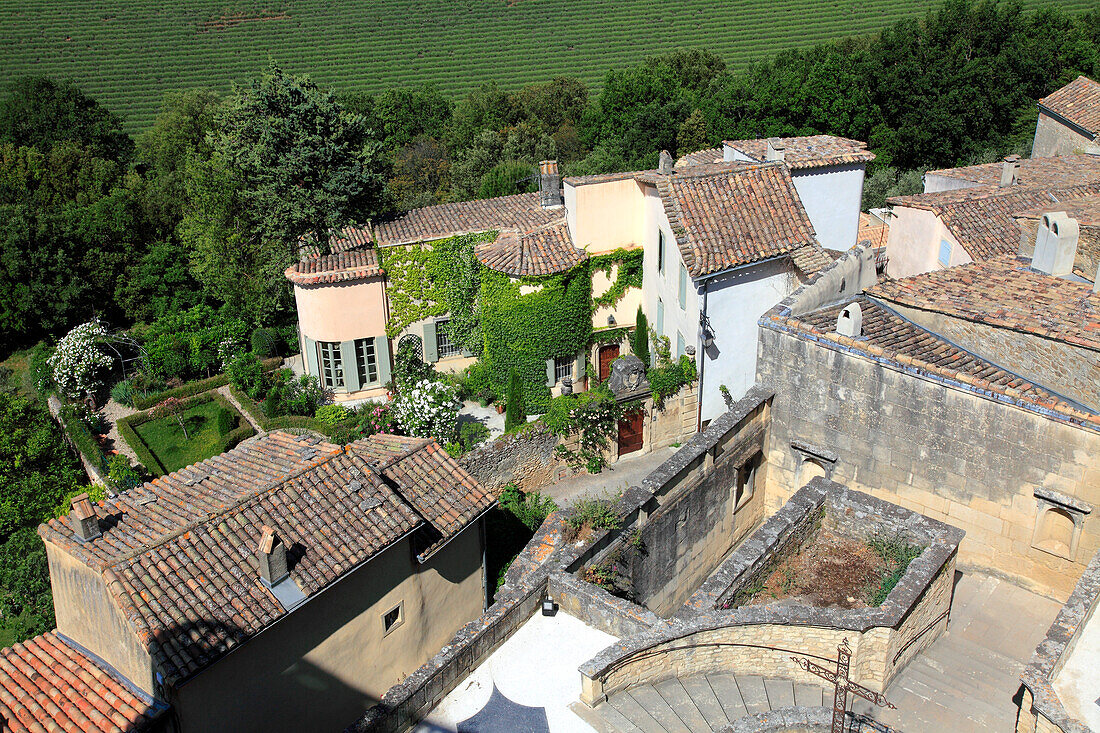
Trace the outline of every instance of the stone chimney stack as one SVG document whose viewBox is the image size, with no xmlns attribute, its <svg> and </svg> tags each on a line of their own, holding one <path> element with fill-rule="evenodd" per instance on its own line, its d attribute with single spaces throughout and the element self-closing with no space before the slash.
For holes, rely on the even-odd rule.
<svg viewBox="0 0 1100 733">
<path fill-rule="evenodd" d="M 1065 212 L 1051 212 L 1045 214 L 1040 218 L 1032 264 L 1034 270 L 1050 275 L 1059 277 L 1071 274 L 1075 260 L 1079 235 L 1079 224 Z"/>
<path fill-rule="evenodd" d="M 263 583 L 269 587 L 274 586 L 288 577 L 287 555 L 285 547 L 271 527 L 264 525 L 261 530 L 261 534 L 257 550 L 258 569 Z"/>
<path fill-rule="evenodd" d="M 785 155 L 786 143 L 780 138 L 769 138 L 767 141 L 767 147 L 765 157 L 765 161 L 784 161 Z"/>
<path fill-rule="evenodd" d="M 98 519 L 88 493 L 82 493 L 71 500 L 72 509 L 69 516 L 75 534 L 78 540 L 85 543 L 102 535 Z"/>
<path fill-rule="evenodd" d="M 1004 187 L 1010 186 L 1015 184 L 1017 179 L 1017 173 L 1020 166 L 1019 161 L 1019 156 L 1015 155 L 1011 155 L 1004 158 L 999 186 Z"/>
<path fill-rule="evenodd" d="M 542 207 L 547 209 L 561 207 L 563 203 L 560 175 L 558 169 L 557 160 L 544 160 L 539 163 L 540 203 Z"/>
<path fill-rule="evenodd" d="M 671 175 L 673 172 L 674 162 L 670 153 L 666 150 L 662 150 L 659 155 L 658 172 L 663 175 Z"/>
</svg>

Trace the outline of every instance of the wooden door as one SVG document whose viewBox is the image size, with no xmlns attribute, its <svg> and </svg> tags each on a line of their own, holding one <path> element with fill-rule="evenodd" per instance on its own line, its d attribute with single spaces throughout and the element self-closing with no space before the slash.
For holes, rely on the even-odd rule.
<svg viewBox="0 0 1100 733">
<path fill-rule="evenodd" d="M 644 414 L 643 410 L 639 409 L 630 411 L 622 416 L 618 423 L 618 455 L 621 456 L 643 449 L 643 436 Z"/>
<path fill-rule="evenodd" d="M 620 354 L 620 348 L 618 344 L 602 346 L 599 351 L 599 381 L 605 381 L 610 377 L 612 369 L 611 364 Z"/>
</svg>

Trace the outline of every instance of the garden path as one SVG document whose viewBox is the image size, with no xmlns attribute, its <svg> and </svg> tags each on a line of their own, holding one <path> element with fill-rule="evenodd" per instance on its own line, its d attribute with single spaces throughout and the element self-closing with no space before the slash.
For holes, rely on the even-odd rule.
<svg viewBox="0 0 1100 733">
<path fill-rule="evenodd" d="M 227 400 L 255 430 L 257 436 L 267 433 L 253 418 L 249 412 L 237 401 L 231 392 L 228 384 L 217 389 L 217 392 L 227 399 Z"/>
<path fill-rule="evenodd" d="M 128 443 L 122 439 L 117 426 L 118 420 L 134 414 L 139 411 L 121 404 L 112 398 L 108 400 L 107 404 L 102 408 L 102 412 L 109 426 L 107 435 L 114 449 L 127 456 L 135 466 L 140 463 L 136 454 Z"/>
</svg>

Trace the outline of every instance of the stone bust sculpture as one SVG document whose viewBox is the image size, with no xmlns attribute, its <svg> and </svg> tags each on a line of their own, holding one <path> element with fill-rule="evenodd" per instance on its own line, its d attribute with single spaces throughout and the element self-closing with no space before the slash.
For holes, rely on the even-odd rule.
<svg viewBox="0 0 1100 733">
<path fill-rule="evenodd" d="M 612 364 L 612 372 L 608 381 L 608 386 L 615 395 L 619 397 L 649 390 L 649 385 L 646 379 L 644 365 L 638 357 L 633 355 L 625 355 L 616 359 Z"/>
</svg>

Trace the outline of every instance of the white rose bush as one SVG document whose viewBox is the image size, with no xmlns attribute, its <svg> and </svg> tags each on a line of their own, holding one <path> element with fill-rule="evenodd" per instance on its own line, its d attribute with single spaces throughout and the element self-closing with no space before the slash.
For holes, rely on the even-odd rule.
<svg viewBox="0 0 1100 733">
<path fill-rule="evenodd" d="M 102 383 L 99 378 L 102 372 L 112 365 L 113 358 L 103 350 L 100 344 L 107 339 L 109 334 L 97 318 L 75 327 L 60 340 L 54 353 L 48 360 L 55 384 L 70 398 L 80 398 L 83 394 L 94 392 Z"/>
<path fill-rule="evenodd" d="M 457 432 L 458 418 L 461 402 L 458 398 L 456 388 L 450 384 L 438 381 L 420 380 L 398 393 L 392 402 L 392 410 L 398 424 L 407 435 L 418 437 L 433 437 L 442 442 L 451 442 Z"/>
</svg>

